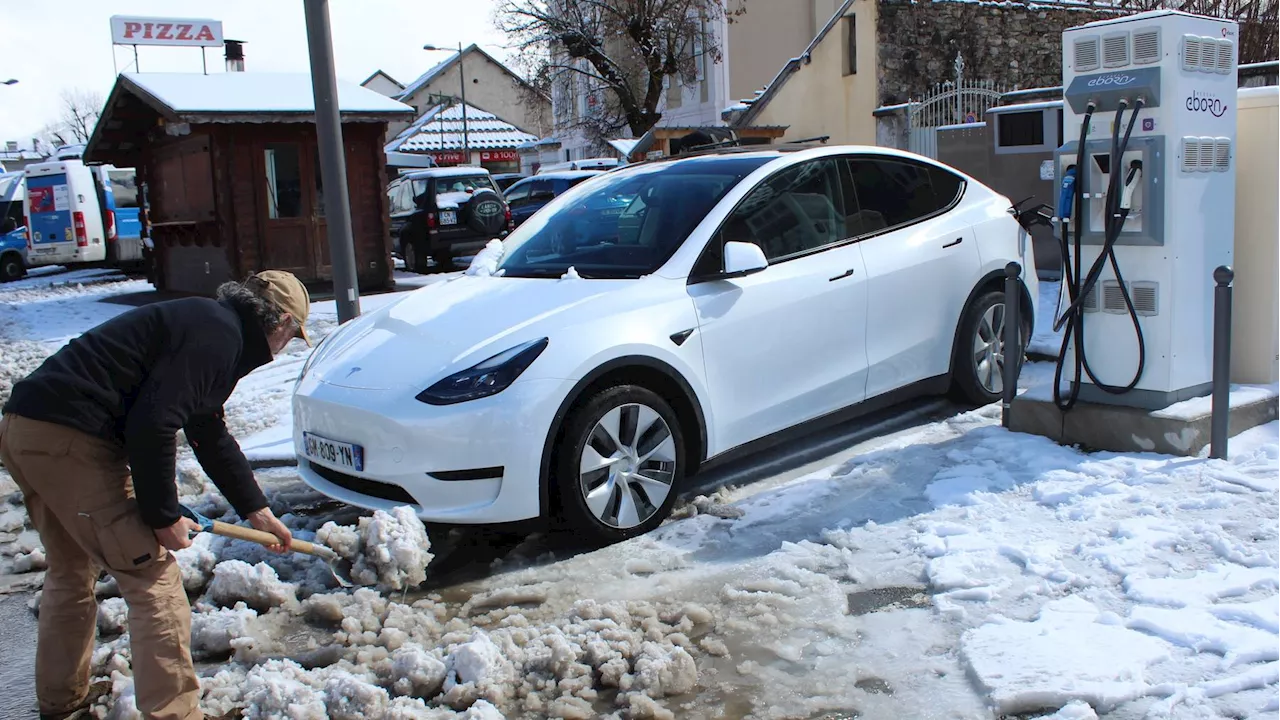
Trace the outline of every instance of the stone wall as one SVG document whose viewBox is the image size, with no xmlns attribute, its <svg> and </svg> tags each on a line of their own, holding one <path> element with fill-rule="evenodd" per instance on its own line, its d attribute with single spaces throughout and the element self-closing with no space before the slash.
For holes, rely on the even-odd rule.
<svg viewBox="0 0 1280 720">
<path fill-rule="evenodd" d="M 976 80 L 992 80 L 1008 89 L 1053 86 L 1061 84 L 1061 32 L 1067 28 L 1109 17 L 1115 14 L 1077 9 L 1046 8 L 1042 4 L 1033 7 L 1013 2 L 910 2 L 902 0 L 881 0 L 878 6 L 879 20 L 877 30 L 880 105 L 891 105 L 922 96 L 936 83 L 955 79 L 954 61 L 958 52 L 964 58 L 964 77 Z"/>
</svg>

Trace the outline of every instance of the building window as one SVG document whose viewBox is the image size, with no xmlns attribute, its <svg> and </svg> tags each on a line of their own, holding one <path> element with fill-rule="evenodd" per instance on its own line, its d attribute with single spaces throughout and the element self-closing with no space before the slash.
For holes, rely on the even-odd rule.
<svg viewBox="0 0 1280 720">
<path fill-rule="evenodd" d="M 1001 113 L 997 115 L 998 143 L 1000 147 L 1010 147 L 1039 146 L 1045 144 L 1044 127 L 1044 116 L 1042 111 L 1036 111 L 1009 113 Z"/>
<path fill-rule="evenodd" d="M 857 48 L 856 15 L 850 14 L 844 18 L 845 47 L 844 72 L 845 76 L 856 74 L 857 70 Z"/>
<path fill-rule="evenodd" d="M 302 188 L 298 146 L 291 143 L 268 143 L 265 150 L 266 182 L 268 197 L 268 217 L 273 219 L 302 217 Z"/>
<path fill-rule="evenodd" d="M 678 76 L 674 75 L 667 75 L 665 81 L 667 84 L 667 93 L 666 104 L 669 109 L 679 108 L 682 104 L 683 89 Z"/>
</svg>

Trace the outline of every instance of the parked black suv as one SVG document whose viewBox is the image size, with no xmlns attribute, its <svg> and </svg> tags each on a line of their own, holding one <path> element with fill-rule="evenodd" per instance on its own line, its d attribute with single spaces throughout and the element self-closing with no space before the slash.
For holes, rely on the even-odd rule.
<svg viewBox="0 0 1280 720">
<path fill-rule="evenodd" d="M 388 188 L 393 248 L 405 261 L 406 269 L 423 274 L 431 270 L 452 271 L 457 258 L 473 256 L 491 239 L 505 237 L 513 227 L 508 205 L 486 169 L 476 167 L 429 168 L 406 174 L 392 181 Z"/>
</svg>

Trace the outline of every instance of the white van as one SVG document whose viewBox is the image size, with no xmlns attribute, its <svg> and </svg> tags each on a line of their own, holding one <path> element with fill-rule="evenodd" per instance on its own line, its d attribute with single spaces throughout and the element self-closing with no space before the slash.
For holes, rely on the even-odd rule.
<svg viewBox="0 0 1280 720">
<path fill-rule="evenodd" d="M 107 258 L 107 238 L 101 208 L 92 170 L 78 159 L 48 161 L 27 166 L 24 171 L 26 190 L 23 209 L 27 220 L 29 250 L 28 266 L 100 262 Z"/>
</svg>

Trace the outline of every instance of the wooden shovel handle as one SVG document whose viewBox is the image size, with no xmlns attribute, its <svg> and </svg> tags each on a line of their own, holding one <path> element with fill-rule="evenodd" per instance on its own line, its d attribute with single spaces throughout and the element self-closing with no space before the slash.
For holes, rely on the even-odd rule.
<svg viewBox="0 0 1280 720">
<path fill-rule="evenodd" d="M 280 543 L 279 539 L 273 534 L 242 526 L 225 523 L 213 520 L 211 532 L 218 535 L 256 543 L 265 546 L 276 545 Z M 290 547 L 294 551 L 316 556 L 324 556 L 323 552 L 318 550 L 316 546 L 309 542 L 303 540 L 293 539 Z"/>
</svg>

